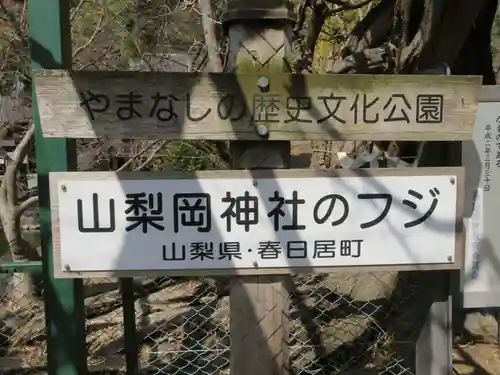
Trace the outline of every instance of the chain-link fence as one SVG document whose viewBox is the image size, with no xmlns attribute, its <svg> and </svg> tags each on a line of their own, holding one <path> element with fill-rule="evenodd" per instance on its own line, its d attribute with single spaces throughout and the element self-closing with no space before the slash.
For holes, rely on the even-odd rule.
<svg viewBox="0 0 500 375">
<path fill-rule="evenodd" d="M 0 263 L 0 373 L 7 375 L 12 374 L 28 374 L 39 373 L 46 369 L 46 348 L 44 295 L 41 274 L 42 266 L 38 263 L 31 263 L 22 265 L 10 263 Z"/>
<path fill-rule="evenodd" d="M 297 276 L 294 280 L 295 289 L 291 295 L 291 314 L 292 322 L 290 342 L 291 366 L 295 374 L 324 374 L 349 373 L 356 370 L 371 370 L 378 374 L 412 374 L 412 358 L 414 351 L 416 329 L 419 325 L 410 311 L 416 312 L 418 303 L 417 288 L 409 279 L 411 275 L 407 273 L 340 273 L 309 276 Z"/>
<path fill-rule="evenodd" d="M 369 369 L 382 374 L 411 374 L 416 339 L 428 308 L 418 297 L 418 273 L 385 273 L 345 273 L 295 276 L 287 312 L 290 320 L 289 348 L 291 374 L 335 374 L 349 371 Z M 192 375 L 207 374 L 228 374 L 230 353 L 228 280 L 203 278 L 160 278 L 134 279 L 134 300 L 124 301 L 135 305 L 135 346 L 140 373 Z M 87 326 L 88 365 L 91 372 L 110 371 L 125 371 L 126 359 L 124 353 L 127 343 L 125 330 L 134 331 L 134 327 L 124 324 L 122 291 L 118 279 L 92 279 L 85 283 L 85 307 Z"/>
<path fill-rule="evenodd" d="M 289 348 L 291 374 L 334 374 L 358 370 L 371 370 L 379 374 L 412 374 L 416 338 L 428 308 L 418 297 L 419 290 L 417 273 L 346 273 L 294 276 L 287 314 L 290 320 Z M 134 301 L 125 301 L 135 305 L 135 336 L 140 373 L 189 375 L 196 374 L 228 374 L 230 353 L 228 280 L 203 278 L 143 278 L 134 280 Z M 87 323 L 88 366 L 91 371 L 124 371 L 125 365 L 126 330 L 134 330 L 131 326 L 124 325 L 122 296 L 118 281 L 109 279 L 93 279 L 86 282 L 85 304 Z"/>
<path fill-rule="evenodd" d="M 291 374 L 334 374 L 358 370 L 371 370 L 378 374 L 412 374 L 416 338 L 428 307 L 417 297 L 422 291 L 417 272 L 386 273 L 344 273 L 294 276 L 288 311 L 290 321 L 289 350 Z M 133 298 L 124 301 L 135 306 L 135 328 L 124 323 L 124 305 L 122 281 L 114 279 L 88 279 L 84 286 L 88 363 L 90 373 L 125 374 L 126 362 L 127 330 L 132 332 L 140 374 L 216 375 L 229 373 L 229 359 L 230 355 L 228 285 L 227 280 L 202 278 L 160 278 L 134 279 Z M 1 369 L 3 374 L 46 373 L 45 319 L 39 270 L 31 267 L 36 272 L 18 273 L 12 268 L 5 268 L 0 281 L 2 288 L 1 298 L 2 324 L 0 331 Z M 27 282 L 34 286 L 34 294 L 26 290 Z M 16 290 L 22 284 L 24 291 Z"/>
</svg>

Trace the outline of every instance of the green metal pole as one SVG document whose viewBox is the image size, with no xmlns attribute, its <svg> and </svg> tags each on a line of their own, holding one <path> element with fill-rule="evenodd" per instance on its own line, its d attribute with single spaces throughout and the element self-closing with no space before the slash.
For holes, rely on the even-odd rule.
<svg viewBox="0 0 500 375">
<path fill-rule="evenodd" d="M 42 245 L 42 257 L 44 273 L 44 285 L 47 332 L 47 351 L 49 375 L 87 375 L 87 356 L 85 340 L 85 323 L 82 280 L 55 279 L 53 272 L 53 256 L 48 176 L 51 171 L 67 171 L 76 168 L 76 151 L 75 142 L 64 139 L 45 139 L 42 135 L 35 94 L 33 97 L 34 120 L 36 125 L 35 141 L 38 179 L 40 218 L 40 226 Z M 30 42 L 32 57 L 32 68 L 57 69 L 71 69 L 71 52 L 69 18 L 69 0 L 29 0 L 28 8 L 29 12 Z M 37 88 L 33 87 L 33 94 Z"/>
<path fill-rule="evenodd" d="M 120 278 L 120 286 L 123 305 L 124 344 L 124 348 L 126 359 L 126 375 L 134 375 L 138 374 L 139 368 L 139 361 L 138 357 L 139 353 L 139 345 L 136 327 L 135 300 L 135 295 L 134 278 Z"/>
</svg>

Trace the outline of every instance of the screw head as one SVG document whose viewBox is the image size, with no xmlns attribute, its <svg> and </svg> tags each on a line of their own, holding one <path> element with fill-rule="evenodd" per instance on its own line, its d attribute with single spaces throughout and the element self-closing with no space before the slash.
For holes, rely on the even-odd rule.
<svg viewBox="0 0 500 375">
<path fill-rule="evenodd" d="M 253 263 L 253 266 L 256 268 L 258 268 L 258 264 L 255 260 Z"/>
<path fill-rule="evenodd" d="M 269 79 L 267 77 L 263 76 L 262 76 L 258 78 L 258 87 L 263 90 L 267 89 L 269 86 Z"/>
<path fill-rule="evenodd" d="M 67 189 L 66 185 L 62 185 L 61 188 L 62 191 L 65 192 L 67 191 Z"/>
<path fill-rule="evenodd" d="M 267 126 L 261 124 L 257 126 L 257 133 L 261 136 L 263 137 L 267 135 L 268 134 L 268 130 Z"/>
<path fill-rule="evenodd" d="M 447 258 L 448 262 L 452 262 L 453 260 L 452 256 L 448 256 Z"/>
<path fill-rule="evenodd" d="M 64 266 L 64 270 L 69 272 L 71 269 L 69 265 L 70 264 L 65 264 Z"/>
<path fill-rule="evenodd" d="M 258 184 L 257 180 L 253 180 L 252 184 L 254 185 L 252 186 L 257 186 Z"/>
<path fill-rule="evenodd" d="M 450 182 L 453 186 L 455 183 L 455 178 L 451 177 L 453 178 L 450 178 Z"/>
</svg>

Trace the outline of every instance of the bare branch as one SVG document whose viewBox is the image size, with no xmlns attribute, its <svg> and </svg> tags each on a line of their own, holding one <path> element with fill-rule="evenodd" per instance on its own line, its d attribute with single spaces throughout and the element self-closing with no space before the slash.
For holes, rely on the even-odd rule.
<svg viewBox="0 0 500 375">
<path fill-rule="evenodd" d="M 303 27 L 305 20 L 307 8 L 310 6 L 310 0 L 306 0 L 299 6 L 297 21 L 294 26 L 293 29 L 294 36 L 296 37 L 299 35 L 300 31 Z"/>
<path fill-rule="evenodd" d="M 79 11 L 83 5 L 87 0 L 80 0 L 80 1 L 74 9 L 70 16 L 70 23 L 73 23 L 74 20 L 77 15 L 78 15 Z"/>
<path fill-rule="evenodd" d="M 89 47 L 92 42 L 94 41 L 97 36 L 102 30 L 102 24 L 105 16 L 105 12 L 103 11 L 100 16 L 94 31 L 90 37 L 87 42 L 80 46 L 74 51 L 73 56 L 74 58 L 84 50 Z"/>
<path fill-rule="evenodd" d="M 20 222 L 19 221 L 26 210 L 27 210 L 38 203 L 39 200 L 37 195 L 29 198 L 24 201 L 19 205 L 17 207 L 15 211 L 14 219 L 16 222 Z"/>
<path fill-rule="evenodd" d="M 4 123 L 0 124 L 0 143 L 4 140 L 8 133 L 9 129 L 10 129 L 12 124 L 10 122 L 8 123 Z M 2 110 L 0 107 L 0 111 Z"/>
<path fill-rule="evenodd" d="M 154 146 L 158 144 L 157 140 L 156 142 L 152 142 L 150 143 L 132 157 L 127 160 L 121 167 L 116 170 L 116 172 L 119 172 L 124 170 L 134 162 L 139 157 L 145 153 L 149 150 Z M 153 156 L 155 153 L 157 152 L 153 152 Z"/>
<path fill-rule="evenodd" d="M 356 4 L 352 4 L 341 0 L 324 0 L 328 3 L 333 3 L 339 5 L 341 5 L 337 8 L 333 9 L 328 12 L 328 16 L 331 16 L 347 10 L 353 10 L 361 8 L 367 5 L 373 1 L 374 0 L 365 0 L 361 2 Z"/>
<path fill-rule="evenodd" d="M 101 32 L 106 28 L 120 16 L 127 8 L 127 6 L 123 6 L 119 11 L 115 13 L 107 23 L 103 25 L 104 20 L 106 12 L 103 10 L 98 21 L 93 33 L 86 43 L 76 49 L 73 53 L 73 58 L 74 58 L 91 45 L 99 34 Z"/>
<path fill-rule="evenodd" d="M 4 180 L 0 188 L 6 195 L 8 205 L 15 205 L 17 202 L 17 175 L 19 167 L 26 157 L 29 151 L 29 147 L 34 136 L 35 128 L 34 122 L 32 123 L 26 132 L 23 138 L 16 148 L 12 160 L 9 161 L 4 176 Z"/>
<path fill-rule="evenodd" d="M 167 141 L 165 140 L 158 142 L 156 149 L 152 152 L 151 153 L 144 162 L 139 165 L 138 167 L 134 168 L 134 171 L 140 171 L 152 161 L 156 155 L 157 152 L 165 145 Z"/>
<path fill-rule="evenodd" d="M 295 25 L 294 32 L 295 36 L 298 36 L 300 29 L 304 23 L 306 8 L 309 7 L 312 9 L 312 15 L 309 20 L 307 29 L 308 33 L 305 38 L 304 49 L 302 56 L 296 63 L 295 70 L 300 73 L 312 72 L 312 63 L 317 42 L 325 24 L 327 18 L 348 10 L 353 10 L 361 8 L 371 3 L 374 0 L 364 0 L 358 3 L 351 3 L 345 0 L 306 0 L 299 10 L 299 15 L 297 24 Z M 335 4 L 339 6 L 331 10 L 327 4 Z"/>
<path fill-rule="evenodd" d="M 207 47 L 209 59 L 210 69 L 211 72 L 222 72 L 222 65 L 220 57 L 216 50 L 218 45 L 216 35 L 215 26 L 215 22 L 212 16 L 212 9 L 211 5 L 210 0 L 198 0 L 198 6 L 202 15 L 202 22 L 204 31 L 206 47 Z"/>
<path fill-rule="evenodd" d="M 307 29 L 308 33 L 306 37 L 304 49 L 302 56 L 302 58 L 298 59 L 295 68 L 296 71 L 300 73 L 306 73 L 310 71 L 312 67 L 312 63 L 314 55 L 315 48 L 320 34 L 327 17 L 329 10 L 324 0 L 317 0 L 312 7 L 312 16 L 309 21 Z"/>
<path fill-rule="evenodd" d="M 353 53 L 360 52 L 366 48 L 372 48 L 378 46 L 385 41 L 386 41 L 391 29 L 391 23 L 394 13 L 394 6 L 395 0 L 387 0 L 381 2 L 369 10 L 367 14 L 354 28 L 350 33 L 350 36 L 342 50 L 341 56 L 345 58 Z"/>
<path fill-rule="evenodd" d="M 337 60 L 332 63 L 331 67 L 326 70 L 330 73 L 347 73 L 353 71 L 360 73 L 364 73 L 383 72 L 388 70 L 394 57 L 394 45 L 386 44 L 380 47 L 364 49 L 363 51 L 355 53 L 346 57 L 346 58 Z"/>
<path fill-rule="evenodd" d="M 35 132 L 35 124 L 32 122 L 24 135 L 22 140 L 17 146 L 15 150 L 12 158 L 11 165 L 18 169 L 20 164 L 21 164 L 27 155 L 29 151 L 29 147 L 33 139 Z"/>
<path fill-rule="evenodd" d="M 86 170 L 90 169 L 95 161 L 95 159 L 99 154 L 104 153 L 113 145 L 113 141 L 106 138 L 99 138 L 92 142 L 90 145 L 86 144 L 86 148 L 79 152 L 78 159 L 78 165 L 80 170 Z"/>
</svg>

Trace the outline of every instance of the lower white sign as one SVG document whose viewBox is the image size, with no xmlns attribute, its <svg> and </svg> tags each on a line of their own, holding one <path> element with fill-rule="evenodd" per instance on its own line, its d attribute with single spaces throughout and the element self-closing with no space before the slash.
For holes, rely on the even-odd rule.
<svg viewBox="0 0 500 375">
<path fill-rule="evenodd" d="M 80 179 L 59 177 L 57 186 L 61 266 L 76 271 L 227 269 L 351 266 L 449 263 L 454 261 L 457 188 L 454 175 L 359 177 L 263 178 L 259 179 L 243 178 L 159 179 L 124 180 L 105 174 L 84 172 Z"/>
</svg>

